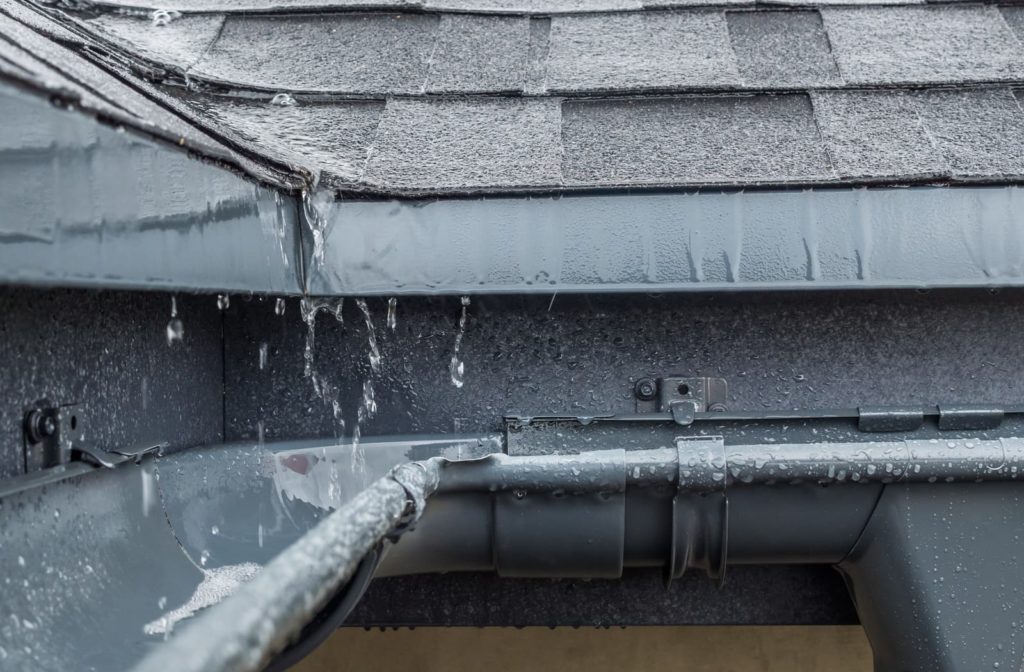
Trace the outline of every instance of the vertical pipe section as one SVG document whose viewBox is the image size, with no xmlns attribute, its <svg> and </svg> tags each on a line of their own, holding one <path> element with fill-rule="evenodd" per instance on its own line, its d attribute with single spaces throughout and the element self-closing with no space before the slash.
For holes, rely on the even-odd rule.
<svg viewBox="0 0 1024 672">
<path fill-rule="evenodd" d="M 439 481 L 440 459 L 398 465 L 389 475 L 378 480 L 344 506 L 331 514 L 271 562 L 251 581 L 230 598 L 201 614 L 182 631 L 144 659 L 134 668 L 135 672 L 206 672 L 211 670 L 254 671 L 262 669 L 273 655 L 284 649 L 309 621 L 349 579 L 365 555 L 385 537 L 419 516 Z"/>
</svg>

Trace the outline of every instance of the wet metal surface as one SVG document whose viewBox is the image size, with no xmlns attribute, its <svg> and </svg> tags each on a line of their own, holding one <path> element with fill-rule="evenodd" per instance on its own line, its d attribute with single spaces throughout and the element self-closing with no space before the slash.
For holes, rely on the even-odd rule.
<svg viewBox="0 0 1024 672">
<path fill-rule="evenodd" d="M 463 455 L 495 448 L 484 442 L 397 438 L 385 444 L 367 446 L 366 469 L 355 478 L 350 468 L 352 447 L 318 441 L 294 442 L 269 448 L 256 445 L 220 446 L 183 452 L 111 469 L 98 469 L 0 498 L 0 559 L 4 599 L 0 601 L 0 668 L 15 670 L 110 670 L 127 668 L 172 632 L 179 621 L 224 598 L 327 514 L 395 464 L 432 454 Z M 326 499 L 324 466 L 337 462 L 338 490 Z"/>
<path fill-rule="evenodd" d="M 1024 283 L 1024 193 L 1017 187 L 838 189 L 477 199 L 404 202 L 339 201 L 321 204 L 319 213 L 326 230 L 322 265 L 312 265 L 307 287 L 312 294 L 385 295 L 421 294 L 710 291 L 725 290 L 991 286 L 1016 286 Z"/>
<path fill-rule="evenodd" d="M 29 95 L 0 83 L 0 114 L 6 120 L 0 131 L 0 199 L 5 209 L 0 219 L 0 282 L 22 284 L 72 286 L 297 293 L 301 285 L 296 201 L 218 167 L 203 163 L 179 148 L 163 146 L 134 133 L 102 124 L 77 112 L 59 108 L 43 98 Z"/>
</svg>

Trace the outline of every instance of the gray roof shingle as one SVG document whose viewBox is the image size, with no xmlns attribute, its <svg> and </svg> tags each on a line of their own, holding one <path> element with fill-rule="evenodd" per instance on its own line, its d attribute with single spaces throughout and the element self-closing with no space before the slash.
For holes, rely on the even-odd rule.
<svg viewBox="0 0 1024 672">
<path fill-rule="evenodd" d="M 753 88 L 798 87 L 802 88 L 834 85 L 840 82 L 838 71 L 832 57 L 828 39 L 818 11 L 744 11 L 727 13 L 728 27 L 740 74 L 744 83 Z"/>
<path fill-rule="evenodd" d="M 668 185 L 680 182 L 719 184 L 772 182 L 785 175 L 785 181 L 809 181 L 832 178 L 832 171 L 817 133 L 808 96 L 798 94 L 773 96 L 693 96 L 639 100 L 566 101 L 563 112 L 564 174 L 567 185 Z"/>
<path fill-rule="evenodd" d="M 739 77 L 724 15 L 720 12 L 646 12 L 640 13 L 556 17 L 552 19 L 547 71 L 548 90 L 557 92 L 697 88 L 739 84 Z"/>
<path fill-rule="evenodd" d="M 440 30 L 432 56 L 426 91 L 433 93 L 456 92 L 464 93 L 481 92 L 521 92 L 525 85 L 530 44 L 530 21 L 523 17 L 488 17 L 460 14 L 446 14 L 441 17 Z"/>
<path fill-rule="evenodd" d="M 349 101 L 339 104 L 272 105 L 265 99 L 228 99 L 197 95 L 188 97 L 185 101 L 198 115 L 214 122 L 222 133 L 230 133 L 240 139 L 250 151 L 273 154 L 277 160 L 304 171 L 314 178 L 324 174 L 332 182 L 343 184 L 356 184 L 362 177 L 368 155 L 385 103 L 377 101 Z"/>
<path fill-rule="evenodd" d="M 371 2 L 312 0 L 181 0 L 178 8 L 216 7 L 220 12 L 184 16 L 157 28 L 146 15 L 50 9 L 47 16 L 23 9 L 24 21 L 49 22 L 24 36 L 35 45 L 50 31 L 65 45 L 99 45 L 75 55 L 71 65 L 47 71 L 16 46 L 24 31 L 17 22 L 0 17 L 0 74 L 58 79 L 110 110 L 130 110 L 140 120 L 209 138 L 197 126 L 241 152 L 234 159 L 265 179 L 314 180 L 340 189 L 396 196 L 595 188 L 682 187 L 944 181 L 1024 182 L 1024 116 L 1014 90 L 1024 90 L 1024 47 L 1019 37 L 1024 9 L 977 4 L 835 6 L 826 0 L 783 12 L 744 0 L 703 7 L 700 0 L 569 0 L 415 0 L 422 12 L 363 12 Z M 277 92 L 292 92 L 297 106 L 271 105 Z M 263 2 L 269 13 L 237 14 L 237 8 Z M 16 14 L 22 0 L 0 0 L 0 11 Z M 298 13 L 279 11 L 302 6 L 333 9 Z M 266 160 L 262 172 L 244 157 Z M 686 9 L 652 9 L 677 3 Z M 371 6 L 400 7 L 386 0 Z"/>
<path fill-rule="evenodd" d="M 950 165 L 952 175 L 959 177 L 985 177 L 1024 174 L 1024 115 L 1016 98 L 1009 89 L 954 90 L 925 91 L 914 94 L 918 100 L 920 113 L 934 141 Z"/>
<path fill-rule="evenodd" d="M 513 189 L 523 187 L 560 185 L 560 100 L 547 98 L 537 99 L 498 98 L 410 99 L 395 98 L 388 101 L 366 169 L 365 182 L 378 188 L 422 192 L 444 190 L 473 192 L 495 187 Z"/>
<path fill-rule="evenodd" d="M 259 16 L 232 16 L 227 19 L 219 37 L 192 71 L 194 75 L 239 86 L 269 90 L 341 91 L 356 94 L 421 93 L 424 88 L 434 47 L 438 16 L 423 14 L 302 14 L 277 17 Z"/>
<path fill-rule="evenodd" d="M 821 10 L 841 74 L 848 83 L 870 85 L 957 82 L 1006 81 L 1024 77 L 1024 57 L 1021 45 L 994 6 L 954 6 L 863 8 L 839 8 Z"/>
<path fill-rule="evenodd" d="M 136 17 L 117 14 L 101 14 L 88 20 L 88 25 L 123 48 L 131 50 L 143 58 L 152 62 L 170 66 L 182 72 L 189 70 L 217 40 L 225 19 L 223 15 L 189 15 L 180 17 L 164 25 L 156 25 L 147 17 Z"/>
<path fill-rule="evenodd" d="M 919 115 L 914 99 L 900 92 L 882 91 L 820 91 L 812 94 L 815 115 L 829 154 L 839 175 L 845 178 L 915 176 L 944 176 L 948 174 L 948 167 L 940 152 L 935 148 Z"/>
</svg>

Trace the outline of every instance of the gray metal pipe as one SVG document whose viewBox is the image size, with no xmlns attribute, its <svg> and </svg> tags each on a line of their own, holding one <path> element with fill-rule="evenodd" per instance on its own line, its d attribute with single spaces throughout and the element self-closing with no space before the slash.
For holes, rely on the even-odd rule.
<svg viewBox="0 0 1024 672">
<path fill-rule="evenodd" d="M 626 486 L 677 485 L 684 491 L 717 490 L 727 486 L 805 482 L 825 484 L 840 483 L 948 482 L 1016 480 L 1024 471 L 1024 438 L 914 439 L 888 441 L 757 444 L 753 445 L 727 445 L 719 435 L 678 439 L 675 447 L 632 451 L 617 449 L 554 455 L 518 456 L 495 454 L 476 460 L 446 464 L 438 490 L 445 493 L 478 491 L 536 491 L 597 492 L 615 489 L 624 472 Z"/>
</svg>

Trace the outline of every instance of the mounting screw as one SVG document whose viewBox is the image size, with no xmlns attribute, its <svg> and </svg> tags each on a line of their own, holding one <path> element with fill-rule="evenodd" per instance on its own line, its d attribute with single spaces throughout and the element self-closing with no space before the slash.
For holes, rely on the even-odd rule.
<svg viewBox="0 0 1024 672">
<path fill-rule="evenodd" d="M 57 426 L 56 421 L 52 415 L 46 413 L 41 409 L 32 409 L 25 418 L 25 426 L 26 432 L 31 443 L 38 443 L 49 437 L 53 436 L 57 430 Z"/>
<path fill-rule="evenodd" d="M 720 402 L 709 405 L 707 410 L 710 412 L 724 412 L 727 410 L 726 405 Z"/>
<path fill-rule="evenodd" d="M 634 390 L 635 395 L 638 399 L 646 401 L 652 400 L 655 398 L 657 391 L 657 386 L 655 380 L 648 378 L 637 380 Z"/>
</svg>

